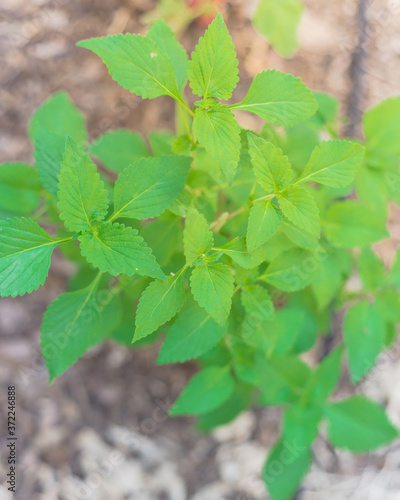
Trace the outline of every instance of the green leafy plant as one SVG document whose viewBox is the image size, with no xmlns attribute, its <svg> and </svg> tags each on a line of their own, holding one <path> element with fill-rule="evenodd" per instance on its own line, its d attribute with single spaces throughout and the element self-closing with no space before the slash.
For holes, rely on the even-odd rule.
<svg viewBox="0 0 400 500">
<path fill-rule="evenodd" d="M 304 8 L 302 0 L 259 0 L 258 4 L 253 16 L 252 21 L 255 28 L 263 35 L 267 38 L 275 50 L 284 57 L 290 57 L 296 49 L 298 44 L 296 33 Z"/>
<path fill-rule="evenodd" d="M 324 420 L 332 446 L 363 453 L 394 440 L 399 434 L 379 404 L 359 395 L 339 401 L 332 398 L 341 376 L 344 353 L 353 383 L 368 375 L 381 351 L 393 344 L 400 315 L 400 252 L 388 270 L 370 246 L 389 236 L 386 226 L 388 201 L 399 202 L 400 98 L 394 98 L 369 110 L 364 116 L 365 147 L 357 141 L 338 139 L 338 103 L 332 97 L 311 91 L 296 77 L 271 70 L 256 75 L 243 101 L 227 104 L 238 82 L 238 63 L 231 38 L 220 14 L 216 16 L 189 59 L 165 22 L 157 20 L 146 36 L 127 34 L 83 41 L 77 44 L 101 56 L 113 78 L 127 90 L 149 100 L 165 94 L 176 101 L 177 133 L 153 132 L 146 143 L 140 135 L 127 130 L 110 131 L 89 144 L 83 117 L 65 93 L 54 94 L 33 116 L 28 130 L 35 147 L 35 167 L 23 164 L 0 165 L 0 296 L 15 296 L 32 292 L 45 282 L 55 247 L 78 267 L 68 284 L 69 291 L 56 299 L 47 309 L 42 325 L 41 348 L 52 381 L 80 358 L 88 348 L 109 338 L 134 348 L 164 338 L 158 358 L 159 364 L 197 360 L 200 368 L 171 408 L 170 415 L 197 415 L 199 430 L 206 431 L 228 422 L 251 405 L 280 406 L 283 411 L 282 433 L 266 460 L 262 475 L 274 500 L 291 499 L 312 462 L 312 445 Z M 332 333 L 333 317 L 344 313 L 343 340 L 313 367 L 302 356 Z M 254 113 L 266 122 L 259 134 L 241 128 L 233 111 L 238 110 Z M 356 291 L 347 287 L 348 278 L 358 272 L 362 282 Z M 198 100 L 190 107 L 184 90 L 187 83 Z M 91 157 L 103 166 L 99 171 Z"/>
</svg>

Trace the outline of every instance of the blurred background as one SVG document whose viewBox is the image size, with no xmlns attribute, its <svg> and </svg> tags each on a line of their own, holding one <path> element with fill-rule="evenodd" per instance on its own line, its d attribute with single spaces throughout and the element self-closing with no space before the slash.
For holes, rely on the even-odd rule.
<svg viewBox="0 0 400 500">
<path fill-rule="evenodd" d="M 50 386 L 39 348 L 39 333 L 42 316 L 48 304 L 63 291 L 73 268 L 56 253 L 47 283 L 30 296 L 14 299 L 0 298 L 0 378 L 3 390 L 11 384 L 18 386 L 19 489 L 15 496 L 0 486 L 0 500 L 224 500 L 264 500 L 268 498 L 259 475 L 268 449 L 279 434 L 280 412 L 274 409 L 258 409 L 244 414 L 232 424 L 207 435 L 196 434 L 191 418 L 168 418 L 167 410 L 196 367 L 190 364 L 156 367 L 158 345 L 134 351 L 109 343 L 93 349 Z M 305 7 L 298 30 L 298 48 L 290 58 L 282 58 L 288 47 L 273 47 L 250 23 L 256 7 L 256 0 L 220 0 L 208 11 L 200 1 L 162 0 L 161 4 L 151 0 L 0 0 L 0 162 L 33 161 L 33 149 L 25 131 L 32 112 L 55 91 L 65 89 L 86 116 L 91 140 L 111 129 L 126 127 L 145 134 L 157 130 L 168 130 L 174 127 L 174 106 L 165 96 L 148 102 L 120 88 L 109 76 L 105 67 L 97 57 L 74 44 L 81 39 L 125 32 L 146 33 L 146 24 L 162 14 L 178 32 L 186 49 L 190 52 L 218 8 L 222 11 L 233 38 L 240 62 L 240 83 L 235 94 L 238 100 L 244 96 L 253 77 L 263 69 L 273 68 L 300 76 L 311 89 L 332 93 L 341 102 L 341 117 L 350 116 L 350 122 L 343 121 L 343 133 L 361 134 L 359 112 L 387 97 L 400 94 L 400 0 L 330 0 L 304 0 Z M 400 500 L 400 442 L 376 453 L 357 457 L 344 452 L 333 453 L 322 436 L 315 445 L 316 462 L 296 498 L 303 500 L 345 499 L 380 500 Z M 394 423 L 400 425 L 400 346 L 383 355 L 376 369 L 356 389 L 385 404 Z M 400 242 L 400 214 L 393 212 L 390 225 L 392 239 L 379 249 L 384 260 Z M 256 117 L 239 116 L 243 127 L 259 127 Z M 340 389 L 343 396 L 354 390 L 344 384 Z M 6 390 L 1 391 L 0 408 L 5 407 Z M 6 452 L 3 446 L 0 452 L 0 464 L 5 464 Z M 0 469 L 2 482 L 5 469 Z"/>
</svg>

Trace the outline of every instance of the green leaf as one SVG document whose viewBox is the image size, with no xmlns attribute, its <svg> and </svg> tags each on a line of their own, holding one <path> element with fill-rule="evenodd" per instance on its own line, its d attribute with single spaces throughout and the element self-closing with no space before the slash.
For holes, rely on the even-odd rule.
<svg viewBox="0 0 400 500">
<path fill-rule="evenodd" d="M 246 237 L 237 237 L 222 246 L 215 249 L 222 251 L 226 255 L 227 255 L 235 262 L 246 269 L 250 269 L 255 267 L 259 265 L 264 260 L 264 256 L 262 251 L 258 252 L 250 253 L 247 248 L 246 243 Z"/>
<path fill-rule="evenodd" d="M 285 57 L 290 57 L 297 47 L 296 31 L 304 8 L 301 0 L 281 0 L 277 2 L 274 0 L 260 0 L 252 20 L 253 24 L 257 30 L 269 40 L 276 51 Z"/>
<path fill-rule="evenodd" d="M 269 312 L 267 308 L 263 311 L 246 312 L 239 331 L 244 343 L 258 352 L 262 352 L 269 355 L 272 350 L 278 334 L 277 331 L 278 330 L 276 317 L 272 314 L 269 318 Z"/>
<path fill-rule="evenodd" d="M 209 229 L 209 225 L 204 216 L 195 209 L 190 209 L 187 214 L 185 222 L 184 234 L 183 239 L 185 256 L 187 265 L 191 266 L 197 258 L 207 253 L 212 247 L 214 243 L 213 234 Z"/>
<path fill-rule="evenodd" d="M 215 366 L 206 368 L 195 375 L 186 386 L 169 412 L 171 416 L 192 414 L 199 415 L 206 413 L 223 404 L 231 395 L 234 389 L 235 383 L 233 378 L 226 367 L 217 367 Z"/>
<path fill-rule="evenodd" d="M 299 290 L 306 287 L 311 281 L 319 266 L 319 257 L 318 253 L 313 252 L 297 248 L 282 253 L 275 258 L 269 265 L 265 273 L 258 279 L 266 282 L 283 291 L 291 292 Z"/>
<path fill-rule="evenodd" d="M 398 178 L 396 174 L 392 184 L 390 177 L 387 172 L 371 167 L 364 163 L 358 171 L 355 181 L 355 187 L 357 196 L 361 203 L 365 204 L 378 214 L 382 214 L 382 218 L 387 216 L 389 195 L 392 190 L 392 187 L 396 186 Z"/>
<path fill-rule="evenodd" d="M 339 384 L 341 372 L 341 362 L 343 350 L 341 346 L 339 346 L 323 359 L 313 372 L 311 376 L 307 387 L 307 391 L 310 395 L 311 402 L 319 404 L 327 399 L 335 390 Z"/>
<path fill-rule="evenodd" d="M 243 290 L 242 297 L 242 304 L 245 308 L 246 314 L 238 331 L 243 342 L 247 345 L 258 351 L 270 354 L 278 336 L 278 327 L 273 304 L 269 295 L 266 290 L 262 293 L 258 289 L 256 292 Z M 249 285 L 249 288 L 257 287 L 259 285 Z M 254 299 L 254 303 L 250 304 L 250 299 Z M 268 294 L 268 296 L 264 296 L 265 292 Z"/>
<path fill-rule="evenodd" d="M 270 405 L 278 405 L 283 403 L 297 401 L 300 397 L 300 393 L 308 383 L 311 373 L 310 369 L 299 357 L 292 355 L 275 355 L 268 358 L 263 354 L 257 354 L 256 359 L 256 372 L 259 378 L 262 395 L 262 403 Z"/>
<path fill-rule="evenodd" d="M 233 367 L 235 374 L 239 380 L 247 384 L 254 386 L 258 386 L 259 384 L 257 376 L 255 371 L 254 364 L 253 358 L 241 361 L 235 361 Z"/>
<path fill-rule="evenodd" d="M 234 115 L 228 107 L 216 102 L 209 110 L 202 107 L 196 108 L 193 124 L 193 128 L 195 135 L 201 146 L 204 146 L 206 151 L 218 164 L 225 176 L 229 184 L 231 184 L 235 176 L 239 160 L 241 143 L 240 138 L 240 130 Z"/>
<path fill-rule="evenodd" d="M 29 134 L 35 146 L 35 155 L 36 164 L 42 185 L 46 190 L 57 198 L 58 190 L 58 180 L 60 172 L 63 155 L 65 150 L 66 138 L 69 134 L 77 143 L 83 146 L 87 141 L 87 132 L 84 118 L 80 111 L 75 107 L 68 95 L 64 92 L 59 92 L 50 97 L 36 112 L 31 119 L 29 126 Z"/>
<path fill-rule="evenodd" d="M 245 344 L 258 352 L 269 353 L 272 348 L 275 339 L 276 325 L 276 318 L 265 318 L 262 313 L 256 314 L 246 313 L 246 314 L 238 331 L 242 340 Z"/>
<path fill-rule="evenodd" d="M 323 415 L 322 409 L 318 407 L 306 407 L 298 405 L 292 405 L 285 410 L 282 423 L 283 431 L 282 436 L 284 441 L 295 444 L 298 447 L 308 448 L 312 444 L 317 436 L 319 424 Z"/>
<path fill-rule="evenodd" d="M 269 193 L 276 193 L 290 184 L 292 177 L 292 170 L 288 159 L 279 148 L 277 148 L 271 143 L 254 134 L 248 134 L 249 144 L 249 152 L 258 183 Z"/>
<path fill-rule="evenodd" d="M 385 160 L 390 159 L 390 156 L 398 157 L 400 154 L 400 145 L 398 139 L 400 132 L 400 123 L 399 119 L 400 109 L 400 97 L 396 97 L 385 100 L 376 106 L 367 110 L 363 117 L 363 128 L 366 139 L 367 153 L 367 161 L 375 163 L 377 159 L 379 168 L 386 168 Z M 382 164 L 379 160 L 383 160 Z"/>
<path fill-rule="evenodd" d="M 263 479 L 267 486 L 273 500 L 291 500 L 295 494 L 298 487 L 307 473 L 312 463 L 312 454 L 310 450 L 294 443 L 289 443 L 279 440 L 271 450 L 265 463 L 262 472 Z"/>
<path fill-rule="evenodd" d="M 341 270 L 341 260 L 345 255 L 343 251 L 332 249 L 328 254 L 321 254 L 320 264 L 315 274 L 311 283 L 311 288 L 317 303 L 320 310 L 324 309 L 334 299 L 344 282 L 346 274 L 342 268 Z"/>
<path fill-rule="evenodd" d="M 32 219 L 18 218 L 0 220 L 0 296 L 15 296 L 30 293 L 44 283 L 47 277 L 51 262 L 50 258 L 55 246 L 63 240 L 55 240 Z"/>
<path fill-rule="evenodd" d="M 387 288 L 376 293 L 375 300 L 375 304 L 376 310 L 382 317 L 386 322 L 396 327 L 399 322 L 400 324 L 400 299 L 398 291 L 393 289 Z"/>
<path fill-rule="evenodd" d="M 221 342 L 220 342 L 210 350 L 201 356 L 198 360 L 200 366 L 205 367 L 211 366 L 226 367 L 231 361 L 232 357 L 226 346 Z"/>
<path fill-rule="evenodd" d="M 351 380 L 355 383 L 359 381 L 363 376 L 371 370 L 380 352 L 384 348 L 385 334 L 385 326 L 383 320 L 373 305 L 366 300 L 363 301 L 349 309 L 346 313 L 343 324 L 344 335 L 344 339 L 348 354 Z"/>
<path fill-rule="evenodd" d="M 193 148 L 192 138 L 187 134 L 182 134 L 177 136 L 172 146 L 172 150 L 174 154 L 185 154 L 190 155 Z M 181 108 L 178 108 L 182 111 L 183 114 L 187 112 Z M 182 120 L 186 119 L 187 115 L 183 116 Z M 183 124 L 184 131 L 186 132 L 186 128 Z M 187 122 L 185 120 L 184 124 Z"/>
<path fill-rule="evenodd" d="M 394 257 L 393 261 L 391 265 L 391 268 L 387 277 L 387 282 L 392 285 L 399 289 L 400 289 L 400 248 L 398 248 Z"/>
<path fill-rule="evenodd" d="M 275 312 L 274 309 L 274 305 L 268 290 L 259 285 L 249 285 L 244 287 L 241 294 L 241 301 L 246 313 L 253 316 L 253 317 L 261 320 L 273 318 Z"/>
<path fill-rule="evenodd" d="M 154 280 L 146 289 L 143 293 L 139 301 L 136 317 L 136 328 L 133 342 L 145 337 L 155 331 L 161 326 L 171 319 L 181 308 L 185 300 L 184 277 L 184 270 L 175 275 L 168 276 L 166 281 Z"/>
<path fill-rule="evenodd" d="M 59 178 L 66 142 L 65 136 L 56 135 L 40 126 L 39 125 L 35 138 L 35 151 L 34 155 L 35 159 L 35 164 L 37 168 L 42 186 L 57 199 Z"/>
<path fill-rule="evenodd" d="M 190 303 L 178 316 L 168 333 L 160 352 L 157 362 L 158 364 L 179 362 L 183 362 L 197 357 L 208 351 L 219 342 L 225 332 L 224 328 L 217 324 L 206 311 L 195 303 Z"/>
<path fill-rule="evenodd" d="M 160 50 L 160 57 L 169 58 L 174 66 L 178 89 L 182 91 L 187 81 L 188 61 L 188 57 L 186 51 L 176 38 L 173 32 L 166 22 L 163 19 L 159 19 L 151 26 L 146 36 L 147 39 L 150 39 L 157 43 Z"/>
<path fill-rule="evenodd" d="M 311 117 L 310 122 L 311 123 L 316 126 L 318 130 L 336 123 L 339 110 L 340 106 L 340 102 L 334 97 L 329 94 L 324 93 L 320 92 L 314 92 L 315 97 L 318 105 L 318 109 L 315 115 Z"/>
<path fill-rule="evenodd" d="M 227 424 L 235 419 L 241 412 L 245 410 L 251 401 L 252 393 L 252 387 L 246 384 L 240 383 L 235 386 L 234 393 L 220 406 L 213 410 L 200 416 L 197 425 L 197 429 L 204 432 L 209 431 L 216 427 Z"/>
<path fill-rule="evenodd" d="M 188 75 L 191 89 L 195 95 L 207 97 L 214 97 L 224 100 L 228 100 L 232 96 L 232 92 L 236 86 L 239 80 L 238 75 L 238 63 L 233 43 L 230 35 L 221 14 L 218 14 L 206 31 L 204 37 L 200 38 L 199 42 L 191 56 L 191 60 L 189 63 Z"/>
<path fill-rule="evenodd" d="M 81 243 L 81 251 L 88 261 L 103 272 L 107 272 L 115 276 L 122 274 L 130 276 L 137 274 L 143 276 L 149 276 L 155 278 L 166 279 L 158 264 L 151 250 L 140 236 L 138 236 L 138 231 L 130 227 L 126 227 L 122 224 L 107 222 L 102 222 L 93 229 L 93 233 L 89 232 L 82 234 L 78 238 Z"/>
<path fill-rule="evenodd" d="M 171 155 L 154 158 L 150 157 L 141 159 L 125 169 L 119 176 L 115 184 L 114 195 L 114 213 L 110 220 L 121 217 L 140 219 L 146 219 L 158 216 L 170 205 L 184 187 L 190 169 L 191 157 Z"/>
<path fill-rule="evenodd" d="M 132 338 L 134 330 L 135 315 L 135 311 L 132 305 L 132 300 L 125 294 L 119 295 L 120 301 L 120 324 L 108 335 L 111 339 L 129 348 L 135 347 L 137 346 L 132 344 Z M 152 336 L 148 336 L 146 340 Z"/>
<path fill-rule="evenodd" d="M 98 278 L 93 283 L 85 289 L 60 295 L 48 308 L 44 316 L 41 332 L 41 349 L 50 377 L 50 381 L 64 372 L 82 356 L 88 348 L 100 342 L 103 338 L 103 330 L 95 294 Z"/>
<path fill-rule="evenodd" d="M 304 304 L 298 305 L 289 304 L 283 308 L 278 310 L 276 316 L 277 322 L 272 335 L 273 341 L 269 350 L 269 354 L 284 354 L 290 352 L 297 353 L 307 351 L 314 345 L 317 335 L 318 326 L 314 315 L 308 310 Z"/>
<path fill-rule="evenodd" d="M 182 238 L 181 219 L 174 216 L 171 217 L 166 215 L 153 222 L 146 224 L 141 233 L 144 239 L 153 251 L 154 255 L 162 268 L 166 266 L 177 251 L 181 251 L 182 245 Z"/>
<path fill-rule="evenodd" d="M 278 198 L 279 205 L 284 215 L 294 224 L 300 228 L 304 229 L 314 236 L 318 238 L 320 233 L 320 227 L 319 210 L 313 197 L 309 191 L 297 186 L 293 186 L 286 189 Z"/>
<path fill-rule="evenodd" d="M 157 131 L 148 135 L 147 137 L 150 144 L 153 156 L 159 157 L 157 156 L 169 155 L 173 153 L 172 148 L 173 144 L 176 139 L 176 135 L 170 132 L 164 131 Z"/>
<path fill-rule="evenodd" d="M 63 92 L 58 92 L 52 96 L 37 109 L 30 121 L 28 129 L 29 135 L 32 141 L 35 141 L 40 128 L 44 129 L 52 134 L 63 137 L 64 141 L 67 135 L 72 136 L 77 143 L 84 144 L 87 140 L 87 134 L 85 120 L 81 112 L 74 105 L 67 93 Z"/>
<path fill-rule="evenodd" d="M 310 233 L 296 226 L 292 223 L 286 218 L 282 222 L 282 230 L 284 235 L 295 245 L 308 250 L 317 250 L 321 248 L 319 244 L 318 239 Z"/>
<path fill-rule="evenodd" d="M 191 289 L 194 297 L 198 304 L 202 307 L 222 326 L 226 321 L 229 315 L 234 287 L 234 279 L 229 267 L 222 263 L 210 264 L 206 262 L 194 268 L 190 280 Z"/>
<path fill-rule="evenodd" d="M 311 181 L 337 188 L 345 187 L 352 183 L 362 163 L 364 155 L 364 147 L 357 143 L 343 140 L 333 140 L 320 143 L 314 150 L 308 163 L 297 182 Z"/>
<path fill-rule="evenodd" d="M 328 435 L 329 439 L 334 446 L 352 451 L 358 453 L 368 452 L 388 443 L 397 438 L 399 434 L 398 430 L 394 427 L 388 419 L 383 408 L 374 402 L 362 396 L 354 396 L 345 400 L 335 403 L 327 404 L 325 408 L 325 412 L 328 422 Z"/>
<path fill-rule="evenodd" d="M 336 202 L 331 206 L 326 215 L 325 220 L 325 229 L 326 235 L 329 241 L 336 246 L 344 248 L 361 247 L 368 246 L 376 242 L 389 236 L 384 220 L 367 206 L 352 200 Z"/>
<path fill-rule="evenodd" d="M 60 218 L 64 221 L 66 226 L 72 231 L 78 232 L 88 230 L 94 221 L 102 220 L 107 213 L 108 207 L 108 199 L 106 191 L 95 166 L 90 159 L 89 155 L 70 137 L 67 141 L 59 178 L 58 207 L 61 211 Z"/>
<path fill-rule="evenodd" d="M 363 248 L 357 260 L 360 276 L 364 286 L 367 291 L 373 291 L 383 285 L 385 277 L 385 270 L 383 261 L 377 256 L 375 252 L 368 248 Z"/>
<path fill-rule="evenodd" d="M 113 332 L 118 330 L 121 325 L 123 317 L 123 309 L 120 295 L 114 292 L 114 290 L 103 289 L 99 291 L 96 297 L 98 304 L 99 312 L 101 316 L 102 326 L 101 324 L 102 335 L 113 338 Z"/>
<path fill-rule="evenodd" d="M 120 172 L 133 163 L 138 160 L 149 155 L 148 149 L 142 137 L 137 133 L 127 130 L 122 129 L 108 132 L 102 135 L 94 142 L 89 147 L 88 152 L 95 157 L 107 168 L 114 171 Z"/>
<path fill-rule="evenodd" d="M 112 78 L 124 88 L 142 97 L 151 99 L 164 95 L 168 95 L 178 100 L 182 100 L 178 89 L 174 66 L 170 58 L 165 56 L 166 49 L 150 38 L 128 33 L 81 41 L 76 45 L 90 50 L 99 56 L 106 65 Z"/>
<path fill-rule="evenodd" d="M 253 113 L 265 120 L 284 127 L 290 127 L 302 122 L 315 113 L 317 106 L 313 93 L 309 90 L 299 78 L 274 70 L 268 70 L 260 73 L 255 77 L 244 100 L 237 104 L 230 106 L 230 109 L 242 109 Z"/>
<path fill-rule="evenodd" d="M 29 214 L 38 208 L 41 198 L 40 194 L 41 188 L 40 180 L 37 171 L 28 164 L 20 163 L 5 163 L 0 166 L 0 210 L 5 210 L 17 215 L 22 215 Z"/>
<path fill-rule="evenodd" d="M 266 256 L 269 261 L 273 261 L 281 254 L 286 251 L 290 250 L 294 250 L 295 246 L 282 232 L 278 232 L 269 240 L 267 245 L 264 245 Z"/>
<path fill-rule="evenodd" d="M 321 142 L 318 133 L 310 124 L 310 120 L 304 124 L 301 124 L 285 130 L 285 134 L 282 138 L 280 134 L 277 139 L 272 136 L 272 142 L 280 145 L 285 153 L 288 157 L 295 171 L 298 173 L 302 170 L 307 163 L 315 147 Z M 270 127 L 273 126 L 269 124 Z"/>
<path fill-rule="evenodd" d="M 247 245 L 250 252 L 262 245 L 274 235 L 281 225 L 282 217 L 280 210 L 276 205 L 272 204 L 272 199 L 267 200 L 260 200 L 256 201 L 251 209 L 248 221 L 247 234 Z"/>
</svg>

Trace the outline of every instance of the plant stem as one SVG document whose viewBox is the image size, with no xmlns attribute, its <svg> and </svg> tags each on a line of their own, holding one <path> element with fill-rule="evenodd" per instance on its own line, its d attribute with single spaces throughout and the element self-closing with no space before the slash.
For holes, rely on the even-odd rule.
<svg viewBox="0 0 400 500">
<path fill-rule="evenodd" d="M 241 208 L 231 213 L 225 212 L 220 215 L 215 221 L 210 224 L 210 229 L 215 229 L 215 232 L 218 232 L 227 221 L 233 218 L 247 210 L 247 207 L 241 207 Z"/>
<path fill-rule="evenodd" d="M 250 192 L 249 197 L 251 197 L 254 193 L 257 186 L 257 180 L 255 180 L 253 184 L 252 188 Z"/>
<path fill-rule="evenodd" d="M 253 201 L 253 204 L 258 201 L 264 200 L 268 200 L 273 198 L 277 195 L 274 193 L 272 194 L 270 194 L 263 197 L 258 198 Z"/>
<path fill-rule="evenodd" d="M 38 209 L 36 213 L 32 215 L 32 219 L 36 221 L 44 214 L 46 213 L 47 209 L 46 205 L 45 204 L 41 204 L 43 205 Z"/>
<path fill-rule="evenodd" d="M 177 102 L 181 104 L 186 111 L 193 117 L 194 117 L 194 113 L 193 112 L 188 106 L 182 98 L 180 96 L 179 100 L 178 98 L 176 98 Z"/>
<path fill-rule="evenodd" d="M 58 244 L 56 245 L 61 244 L 65 242 L 72 241 L 73 239 L 73 237 L 69 237 L 67 238 L 58 240 L 54 243 Z"/>
</svg>

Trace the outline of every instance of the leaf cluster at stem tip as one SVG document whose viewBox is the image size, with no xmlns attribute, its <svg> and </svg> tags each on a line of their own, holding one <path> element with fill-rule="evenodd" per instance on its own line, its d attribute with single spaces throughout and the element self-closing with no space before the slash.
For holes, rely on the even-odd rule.
<svg viewBox="0 0 400 500">
<path fill-rule="evenodd" d="M 394 344 L 400 317 L 400 251 L 387 268 L 372 245 L 388 237 L 387 222 L 389 201 L 399 204 L 400 98 L 392 98 L 367 111 L 363 120 L 365 142 L 340 138 L 337 100 L 323 93 L 311 91 L 299 78 L 271 69 L 257 74 L 239 103 L 233 94 L 239 81 L 236 49 L 221 14 L 217 14 L 189 57 L 165 21 L 153 23 L 146 35 L 124 34 L 91 39 L 77 43 L 101 57 L 113 79 L 126 90 L 148 100 L 164 95 L 176 100 L 176 132 L 156 130 L 146 137 L 127 129 L 110 130 L 89 143 L 84 117 L 65 92 L 56 93 L 35 112 L 27 129 L 35 149 L 35 166 L 12 162 L 0 165 L 0 297 L 14 297 L 35 291 L 46 281 L 55 247 L 77 269 L 68 280 L 67 290 L 48 306 L 41 329 L 41 348 L 51 380 L 65 373 L 88 349 L 108 339 L 133 349 L 159 341 L 158 364 L 196 360 L 199 368 L 173 404 L 170 415 L 196 415 L 198 430 L 207 431 L 228 423 L 252 405 L 282 407 L 281 433 L 270 450 L 261 474 L 273 500 L 290 500 L 311 466 L 313 445 L 324 421 L 330 445 L 361 454 L 397 439 L 398 431 L 379 404 L 361 395 L 334 399 L 345 361 L 352 383 L 359 383 L 372 369 L 382 351 Z M 255 24 L 260 31 L 267 31 L 285 53 L 294 45 L 284 43 L 272 22 L 282 7 L 267 0 L 257 10 L 270 13 L 267 25 Z M 264 123 L 259 133 L 241 127 L 242 112 L 253 113 Z M 304 361 L 320 350 L 325 338 L 335 338 L 334 347 L 312 366 Z M 292 25 L 300 13 L 298 2 L 292 0 Z M 359 288 L 348 287 L 355 274 L 359 277 Z M 342 335 L 337 332 L 338 316 L 343 316 Z M 283 474 L 275 475 L 278 463 Z"/>
</svg>

